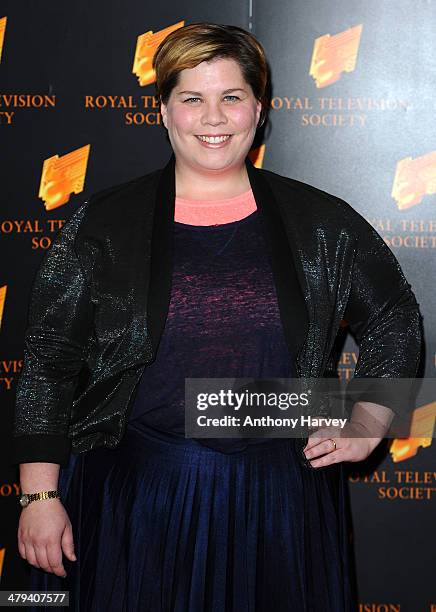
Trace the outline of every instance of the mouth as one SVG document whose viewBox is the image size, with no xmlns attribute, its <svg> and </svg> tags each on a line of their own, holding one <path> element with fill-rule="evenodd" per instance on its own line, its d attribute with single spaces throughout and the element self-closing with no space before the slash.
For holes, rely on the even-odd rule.
<svg viewBox="0 0 436 612">
<path fill-rule="evenodd" d="M 226 141 L 230 139 L 232 135 L 226 134 L 228 135 L 196 135 L 196 138 L 203 142 L 206 142 L 212 144 L 218 144 Z"/>
</svg>

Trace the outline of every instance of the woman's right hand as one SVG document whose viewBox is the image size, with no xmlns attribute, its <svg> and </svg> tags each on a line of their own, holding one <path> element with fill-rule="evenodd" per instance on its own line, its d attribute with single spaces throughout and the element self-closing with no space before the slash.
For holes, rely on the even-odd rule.
<svg viewBox="0 0 436 612">
<path fill-rule="evenodd" d="M 18 529 L 18 547 L 20 555 L 32 565 L 62 577 L 67 575 L 63 565 L 62 551 L 71 562 L 77 560 L 74 551 L 74 542 L 71 522 L 65 509 L 59 498 L 33 501 L 21 511 Z"/>
</svg>

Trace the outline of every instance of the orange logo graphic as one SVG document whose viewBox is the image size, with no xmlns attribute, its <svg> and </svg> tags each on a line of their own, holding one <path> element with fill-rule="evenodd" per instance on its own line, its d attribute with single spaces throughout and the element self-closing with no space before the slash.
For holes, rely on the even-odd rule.
<svg viewBox="0 0 436 612">
<path fill-rule="evenodd" d="M 7 549 L 4 548 L 0 549 L 0 580 L 1 578 L 3 573 L 4 561 L 6 550 Z"/>
<path fill-rule="evenodd" d="M 71 193 L 77 194 L 83 191 L 87 165 L 90 149 L 90 145 L 86 145 L 61 157 L 57 155 L 51 157 L 44 161 L 40 186 L 38 195 L 44 202 L 46 210 L 51 210 L 60 206 L 68 202 L 70 197 Z"/>
<path fill-rule="evenodd" d="M 436 402 L 432 402 L 414 410 L 411 423 L 410 433 L 410 437 L 406 438 L 398 438 L 394 440 L 390 448 L 393 462 L 399 462 L 410 458 L 416 455 L 419 447 L 425 448 L 430 446 L 432 442 L 432 437 L 435 429 L 436 411 Z"/>
<path fill-rule="evenodd" d="M 3 314 L 6 298 L 7 285 L 0 287 L 0 329 L 2 324 Z"/>
<path fill-rule="evenodd" d="M 248 156 L 251 161 L 256 168 L 262 168 L 265 151 L 265 144 L 262 144 L 261 146 L 255 149 L 253 149 L 249 152 Z"/>
<path fill-rule="evenodd" d="M 7 16 L 0 18 L 0 62 L 1 60 L 5 33 L 7 21 Z"/>
<path fill-rule="evenodd" d="M 185 21 L 181 21 L 175 24 L 155 33 L 150 30 L 138 37 L 132 72 L 136 75 L 141 86 L 145 86 L 154 82 L 156 78 L 155 72 L 152 68 L 152 60 L 155 52 L 160 43 L 173 31 L 184 26 Z"/>
<path fill-rule="evenodd" d="M 360 40 L 363 25 L 359 25 L 333 36 L 327 34 L 320 37 L 315 40 L 310 69 L 309 74 L 314 78 L 317 88 L 325 87 L 339 80 L 343 72 L 351 72 L 355 69 Z"/>
<path fill-rule="evenodd" d="M 395 174 L 391 196 L 396 200 L 399 210 L 403 210 L 411 207 L 421 202 L 423 198 L 426 194 L 432 194 L 436 192 L 436 150 L 415 159 L 408 157 L 403 159 L 398 162 Z"/>
</svg>

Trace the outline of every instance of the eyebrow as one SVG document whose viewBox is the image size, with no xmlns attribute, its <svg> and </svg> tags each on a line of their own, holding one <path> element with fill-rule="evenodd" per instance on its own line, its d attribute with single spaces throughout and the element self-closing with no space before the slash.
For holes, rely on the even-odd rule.
<svg viewBox="0 0 436 612">
<path fill-rule="evenodd" d="M 196 95 L 202 95 L 201 92 L 191 91 L 186 90 L 178 92 L 177 91 L 177 95 L 187 94 Z M 245 91 L 244 89 L 240 88 L 230 88 L 232 89 L 227 89 L 222 92 L 224 94 L 229 93 L 235 91 Z"/>
</svg>

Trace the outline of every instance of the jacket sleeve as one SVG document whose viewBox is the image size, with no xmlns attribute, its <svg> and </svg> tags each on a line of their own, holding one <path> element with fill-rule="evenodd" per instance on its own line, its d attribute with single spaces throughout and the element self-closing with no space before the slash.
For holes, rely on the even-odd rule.
<svg viewBox="0 0 436 612">
<path fill-rule="evenodd" d="M 51 246 L 44 256 L 33 282 L 28 313 L 27 327 L 25 333 L 23 366 L 17 384 L 14 419 L 12 434 L 12 464 L 32 462 L 49 462 L 67 465 L 71 449 L 71 441 L 67 436 L 73 398 L 86 351 L 89 336 L 93 327 L 93 309 L 88 286 L 75 250 L 75 240 L 78 229 L 88 206 L 86 201 L 75 212 L 56 235 Z"/>
<path fill-rule="evenodd" d="M 347 394 L 355 401 L 362 400 L 374 402 L 390 408 L 397 414 L 404 414 L 413 410 L 413 379 L 417 374 L 421 350 L 421 317 L 418 304 L 410 285 L 404 275 L 399 263 L 390 249 L 373 227 L 361 217 L 358 242 L 353 265 L 350 293 L 344 316 L 349 325 L 359 347 L 359 353 L 354 375 L 347 388 Z"/>
</svg>

